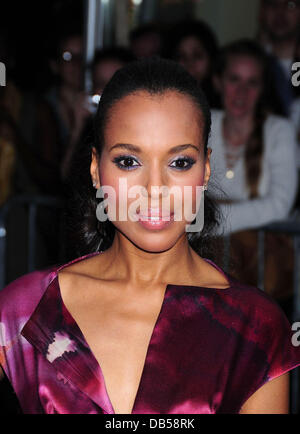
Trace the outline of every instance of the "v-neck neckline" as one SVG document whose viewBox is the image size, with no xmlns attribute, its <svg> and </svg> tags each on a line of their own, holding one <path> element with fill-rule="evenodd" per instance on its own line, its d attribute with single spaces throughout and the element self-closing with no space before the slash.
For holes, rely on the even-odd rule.
<svg viewBox="0 0 300 434">
<path fill-rule="evenodd" d="M 102 368 L 97 360 L 79 326 L 65 305 L 61 293 L 58 276 L 60 271 L 72 264 L 102 253 L 103 252 L 94 252 L 71 261 L 54 269 L 53 277 L 48 285 L 44 294 L 33 314 L 23 328 L 21 334 L 44 355 L 53 366 L 102 408 L 107 414 L 116 414 L 109 396 Z M 164 297 L 149 340 L 139 382 L 130 415 L 135 413 L 143 399 L 143 394 L 146 389 L 152 359 L 155 354 L 160 322 L 164 316 L 164 312 L 170 298 L 177 298 L 175 293 L 183 288 L 202 290 L 208 293 L 217 291 L 225 294 L 234 289 L 234 279 L 220 268 L 213 261 L 203 258 L 215 268 L 228 280 L 229 287 L 224 289 L 216 288 L 201 287 L 194 285 L 183 285 L 167 284 L 165 288 Z M 68 349 L 61 350 L 58 341 L 62 338 L 69 343 Z M 55 351 L 61 354 L 52 358 L 51 353 L 53 346 Z"/>
<path fill-rule="evenodd" d="M 143 388 L 143 381 L 144 375 L 151 353 L 152 344 L 157 328 L 159 322 L 171 288 L 174 287 L 192 288 L 190 287 L 202 288 L 196 285 L 181 285 L 167 284 L 165 288 L 164 295 L 159 312 L 154 324 L 147 347 L 141 375 L 136 393 L 130 415 L 133 414 L 136 407 Z M 65 264 L 57 269 L 55 278 L 57 285 L 57 289 L 59 298 L 64 311 L 66 312 L 73 323 L 72 326 L 80 336 L 90 353 L 96 361 L 102 378 L 107 400 L 114 414 L 116 414 L 109 395 L 103 371 L 100 364 L 96 358 L 87 341 L 82 331 L 72 315 L 65 305 L 63 300 L 59 283 L 58 275 L 61 270 L 72 264 L 74 260 L 70 263 Z M 226 291 L 232 288 L 230 278 L 218 266 L 208 259 L 203 259 L 209 263 L 221 273 L 229 281 L 229 288 L 219 289 L 221 291 Z M 92 256 L 97 256 L 103 252 L 97 252 L 74 261 L 76 262 L 79 262 Z M 204 289 L 213 290 L 218 288 L 212 288 L 203 287 Z"/>
<path fill-rule="evenodd" d="M 76 335 L 81 337 L 81 340 L 88 349 L 91 356 L 96 360 L 100 374 L 102 378 L 104 389 L 105 389 L 106 399 L 110 406 L 112 411 L 112 414 L 116 414 L 110 396 L 109 396 L 103 371 L 100 364 L 95 356 L 84 335 L 78 324 L 64 303 L 61 293 L 58 276 L 58 271 L 54 279 L 56 281 L 57 293 L 60 302 L 63 308 L 63 311 L 69 316 L 68 322 L 72 321 L 72 327 L 74 332 L 75 330 Z M 131 411 L 129 415 L 133 414 L 143 387 L 143 382 L 144 374 L 150 354 L 153 340 L 160 319 L 167 299 L 169 295 L 169 289 L 175 285 L 167 284 L 165 288 L 163 299 L 158 315 L 155 321 L 147 348 L 142 370 L 137 390 Z"/>
</svg>

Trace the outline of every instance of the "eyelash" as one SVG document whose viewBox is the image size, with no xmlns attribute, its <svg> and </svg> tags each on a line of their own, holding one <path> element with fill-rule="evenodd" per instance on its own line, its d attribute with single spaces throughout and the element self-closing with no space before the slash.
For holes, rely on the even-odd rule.
<svg viewBox="0 0 300 434">
<path fill-rule="evenodd" d="M 127 167 L 120 163 L 125 160 L 131 160 L 137 162 L 137 161 L 134 157 L 126 155 L 121 156 L 113 158 L 113 163 L 117 165 L 116 166 L 122 170 L 134 170 L 134 168 L 139 167 L 139 164 L 134 166 L 127 166 Z M 182 171 L 189 170 L 196 162 L 197 161 L 190 157 L 180 157 L 177 159 L 172 161 L 172 163 L 175 163 L 179 161 L 183 161 L 183 162 L 187 163 L 187 166 L 179 168 L 177 167 L 171 166 L 169 167 L 173 167 L 176 170 Z"/>
</svg>

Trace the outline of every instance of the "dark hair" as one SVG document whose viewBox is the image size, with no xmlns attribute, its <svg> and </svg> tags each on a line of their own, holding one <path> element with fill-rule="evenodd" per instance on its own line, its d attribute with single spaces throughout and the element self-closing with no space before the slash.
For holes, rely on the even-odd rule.
<svg viewBox="0 0 300 434">
<path fill-rule="evenodd" d="M 178 61 L 178 48 L 181 41 L 189 37 L 192 37 L 196 39 L 201 43 L 209 58 L 210 62 L 210 70 L 207 75 L 203 80 L 201 84 L 203 91 L 204 91 L 209 102 L 212 107 L 219 106 L 218 96 L 214 88 L 212 78 L 212 74 L 214 66 L 214 62 L 218 55 L 219 49 L 218 40 L 214 32 L 207 23 L 201 20 L 185 19 L 175 23 L 170 29 L 169 34 L 166 38 L 164 57 Z"/>
<path fill-rule="evenodd" d="M 183 39 L 193 36 L 200 41 L 211 60 L 214 59 L 218 52 L 218 42 L 217 38 L 215 34 L 208 24 L 201 20 L 184 19 L 184 20 L 176 22 L 172 29 L 171 27 L 170 33 L 167 44 L 168 55 L 175 60 L 176 58 L 178 46 Z"/>
<path fill-rule="evenodd" d="M 139 26 L 131 30 L 129 34 L 129 40 L 131 45 L 136 39 L 153 34 L 157 34 L 158 36 L 162 37 L 162 31 L 159 25 L 155 23 L 148 23 Z"/>
<path fill-rule="evenodd" d="M 262 167 L 261 168 L 264 145 L 263 139 L 264 123 L 269 112 L 274 112 L 281 115 L 280 105 L 279 100 L 276 95 L 275 86 L 272 77 L 269 60 L 262 47 L 256 42 L 249 39 L 242 39 L 229 44 L 222 49 L 218 61 L 215 66 L 216 74 L 222 76 L 227 67 L 229 61 L 234 57 L 240 57 L 245 56 L 253 58 L 262 68 L 262 93 L 257 105 L 255 113 L 255 125 L 253 130 L 246 145 L 245 158 L 246 177 L 249 190 L 249 198 L 254 198 L 258 196 L 258 188 Z"/>
<path fill-rule="evenodd" d="M 54 39 L 50 39 L 44 42 L 45 48 L 49 59 L 54 61 L 58 61 L 61 57 L 63 48 L 65 43 L 74 38 L 82 38 L 83 34 L 82 29 L 78 26 L 72 23 L 67 27 L 62 29 L 57 35 Z"/>
<path fill-rule="evenodd" d="M 95 147 L 100 158 L 104 143 L 104 132 L 111 109 L 118 101 L 127 96 L 141 91 L 145 91 L 152 95 L 162 95 L 169 91 L 175 91 L 187 96 L 195 103 L 201 112 L 204 123 L 203 139 L 206 153 L 211 124 L 211 116 L 209 106 L 201 89 L 194 78 L 182 67 L 173 61 L 160 58 L 158 56 L 133 62 L 118 70 L 104 89 L 94 123 L 94 141 L 85 147 L 85 164 L 81 165 L 83 154 L 78 155 L 78 163 L 74 169 L 74 174 L 71 178 L 77 181 L 74 189 L 74 194 L 71 204 L 71 209 L 75 214 L 69 227 L 75 240 L 74 247 L 78 256 L 102 250 L 103 251 L 110 247 L 113 241 L 115 233 L 115 227 L 109 220 L 103 223 L 98 221 L 96 217 L 96 210 L 98 203 L 89 173 L 89 167 L 91 159 L 91 147 Z M 188 241 L 195 251 L 202 256 L 206 256 L 213 259 L 214 255 L 212 231 L 218 222 L 217 207 L 207 194 L 205 201 L 205 219 L 203 231 L 199 233 L 188 233 Z"/>
<path fill-rule="evenodd" d="M 95 54 L 92 65 L 91 66 L 93 70 L 97 64 L 107 60 L 115 60 L 123 64 L 129 63 L 130 62 L 136 60 L 135 56 L 133 54 L 130 50 L 125 47 L 119 46 L 115 46 L 113 47 L 109 47 L 102 49 L 96 51 Z"/>
</svg>

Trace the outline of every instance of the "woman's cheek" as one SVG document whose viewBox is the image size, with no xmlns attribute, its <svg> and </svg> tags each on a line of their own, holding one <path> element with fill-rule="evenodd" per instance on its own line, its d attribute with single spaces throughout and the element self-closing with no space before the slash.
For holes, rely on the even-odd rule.
<svg viewBox="0 0 300 434">
<path fill-rule="evenodd" d="M 101 177 L 101 186 L 105 186 L 108 188 L 104 189 L 109 193 L 105 196 L 108 207 L 108 214 L 110 219 L 118 220 L 121 218 L 122 221 L 128 219 L 128 213 L 127 213 L 130 203 L 134 201 L 134 199 L 129 197 L 130 191 L 140 191 L 140 180 L 133 171 L 123 172 L 119 170 L 117 171 L 112 169 L 103 171 Z"/>
<path fill-rule="evenodd" d="M 235 99 L 236 89 L 234 86 L 228 84 L 226 85 L 225 85 L 223 94 L 224 102 L 225 104 L 230 102 L 234 97 Z"/>
<path fill-rule="evenodd" d="M 108 169 L 106 164 L 103 163 L 99 168 L 100 180 L 100 184 L 104 194 L 104 198 L 108 207 L 105 208 L 108 213 L 110 220 L 115 220 L 117 217 L 117 202 L 119 186 L 119 181 L 114 169 L 110 170 Z"/>
<path fill-rule="evenodd" d="M 145 199 L 145 191 L 143 188 L 143 181 L 138 173 L 130 172 L 123 173 L 119 171 L 104 169 L 101 172 L 100 182 L 102 187 L 109 187 L 104 191 L 109 193 L 104 196 L 109 207 L 108 212 L 110 219 L 123 220 L 125 216 L 128 218 L 127 212 L 130 205 L 138 199 L 148 206 L 151 206 L 151 191 Z M 162 204 L 164 209 L 168 207 L 172 210 L 181 215 L 183 220 L 189 220 L 190 213 L 197 213 L 199 206 L 199 202 L 201 199 L 202 188 L 204 181 L 204 168 L 199 166 L 196 170 L 195 166 L 189 174 L 187 171 L 185 177 L 181 172 L 175 175 L 171 174 L 167 184 L 169 194 L 162 193 L 163 200 Z M 129 197 L 129 192 L 135 192 L 136 196 Z"/>
<path fill-rule="evenodd" d="M 203 197 L 202 194 L 203 190 L 204 178 L 204 170 L 202 170 L 197 177 L 193 176 L 188 176 L 179 183 L 176 183 L 176 194 L 171 197 L 171 205 L 176 213 L 181 207 L 181 213 L 183 220 L 191 221 L 190 215 L 196 214 L 200 206 L 200 202 Z M 174 201 L 172 204 L 172 200 Z"/>
</svg>

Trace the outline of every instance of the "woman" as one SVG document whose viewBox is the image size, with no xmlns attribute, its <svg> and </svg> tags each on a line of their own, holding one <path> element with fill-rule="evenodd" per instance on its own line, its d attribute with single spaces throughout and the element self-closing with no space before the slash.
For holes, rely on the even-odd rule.
<svg viewBox="0 0 300 434">
<path fill-rule="evenodd" d="M 118 71 L 105 88 L 100 102 L 95 125 L 97 135 L 91 155 L 90 181 L 77 190 L 76 209 L 84 218 L 80 225 L 72 226 L 78 237 L 79 251 L 88 253 L 62 266 L 29 274 L 10 284 L 0 293 L 1 331 L 1 365 L 14 388 L 25 413 L 93 413 L 103 414 L 130 413 L 249 413 L 253 412 L 286 413 L 288 409 L 288 371 L 300 364 L 300 350 L 291 343 L 292 334 L 289 322 L 274 301 L 258 289 L 240 284 L 222 271 L 214 262 L 204 257 L 211 248 L 209 232 L 215 225 L 214 208 L 208 196 L 205 202 L 204 226 L 202 232 L 192 232 L 193 216 L 200 209 L 198 192 L 207 186 L 210 175 L 210 150 L 207 145 L 210 128 L 210 113 L 206 100 L 196 82 L 180 65 L 167 60 L 151 59 L 131 63 Z M 123 196 L 120 181 L 135 189 L 146 202 L 146 207 L 134 203 L 136 195 Z M 106 188 L 115 193 L 117 210 L 115 219 L 113 193 L 97 204 L 92 184 L 97 191 Z M 190 198 L 185 206 L 176 199 L 186 197 L 189 186 Z M 125 207 L 126 219 L 121 219 L 119 205 Z M 105 212 L 108 217 L 106 222 L 101 221 Z M 175 193 L 172 197 L 169 190 L 175 187 Z"/>
<path fill-rule="evenodd" d="M 49 62 L 53 72 L 57 78 L 57 83 L 46 93 L 40 109 L 41 113 L 38 120 L 38 136 L 39 142 L 43 144 L 43 148 L 41 152 L 41 156 L 46 163 L 56 168 L 57 173 L 56 176 L 63 185 L 69 174 L 72 156 L 87 122 L 91 115 L 90 108 L 89 97 L 83 88 L 84 77 L 83 52 L 84 51 L 82 34 L 76 28 L 68 30 L 61 36 L 58 45 L 58 49 L 53 50 L 52 58 Z"/>
<path fill-rule="evenodd" d="M 257 260 L 258 245 L 256 230 L 275 221 L 287 219 L 294 205 L 298 186 L 297 165 L 297 147 L 295 130 L 290 121 L 273 113 L 275 107 L 274 94 L 270 86 L 269 65 L 264 52 L 254 41 L 241 40 L 230 44 L 222 50 L 216 72 L 216 83 L 222 96 L 224 110 L 213 111 L 211 143 L 213 150 L 212 162 L 214 183 L 222 188 L 222 194 L 216 191 L 215 196 L 219 198 L 221 212 L 226 217 L 218 230 L 219 235 L 231 235 L 231 255 L 234 259 L 236 271 L 231 271 L 239 280 L 256 285 L 258 265 Z M 286 299 L 291 295 L 293 287 L 293 248 L 291 238 L 283 234 L 275 235 L 271 233 L 266 235 L 265 289 L 278 299 Z"/>
<path fill-rule="evenodd" d="M 211 107 L 219 107 L 220 103 L 217 93 L 214 88 L 212 79 L 213 65 L 218 53 L 218 41 L 213 31 L 205 22 L 198 20 L 183 20 L 178 22 L 170 32 L 170 37 L 167 39 L 165 56 L 177 61 L 188 70 L 188 71 L 199 83 L 203 89 Z"/>
<path fill-rule="evenodd" d="M 215 110 L 212 114 L 212 130 L 211 141 L 214 151 L 212 161 L 215 182 L 220 185 L 223 191 L 221 210 L 228 213 L 228 218 L 220 229 L 225 234 L 241 230 L 257 228 L 277 220 L 285 219 L 289 214 L 293 205 L 297 189 L 296 139 L 295 130 L 290 122 L 282 117 L 272 114 L 273 102 L 268 91 L 268 65 L 264 52 L 254 41 L 242 40 L 233 43 L 223 49 L 217 69 L 216 84 L 222 96 L 224 110 Z M 229 211 L 227 203 L 231 204 Z"/>
</svg>

